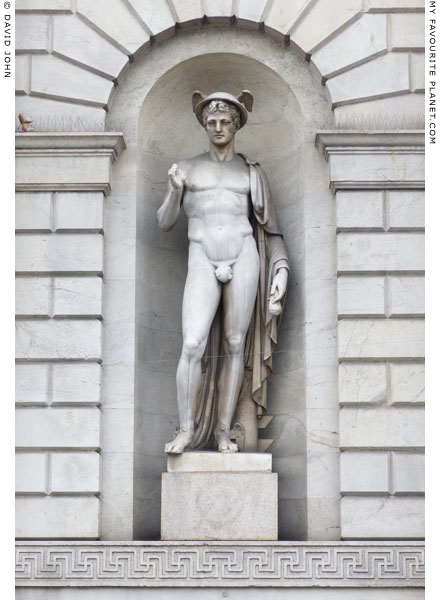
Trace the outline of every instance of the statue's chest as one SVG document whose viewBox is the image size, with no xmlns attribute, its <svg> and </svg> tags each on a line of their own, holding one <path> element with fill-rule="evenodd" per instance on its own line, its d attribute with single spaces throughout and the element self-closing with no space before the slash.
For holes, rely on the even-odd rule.
<svg viewBox="0 0 440 600">
<path fill-rule="evenodd" d="M 244 164 L 230 163 L 221 163 L 219 164 L 206 162 L 199 165 L 194 165 L 190 170 L 188 174 L 185 183 L 186 188 L 193 193 L 214 190 L 222 191 L 224 190 L 238 194 L 248 194 L 249 190 L 249 173 L 248 169 Z"/>
</svg>

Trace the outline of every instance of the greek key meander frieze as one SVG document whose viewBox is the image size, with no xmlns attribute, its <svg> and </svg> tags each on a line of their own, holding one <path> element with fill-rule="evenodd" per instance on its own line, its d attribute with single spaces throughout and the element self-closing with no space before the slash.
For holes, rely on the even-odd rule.
<svg viewBox="0 0 440 600">
<path fill-rule="evenodd" d="M 424 547 L 422 542 L 408 543 L 326 543 L 276 542 L 272 543 L 186 542 L 181 543 L 159 542 L 132 542 L 122 543 L 100 542 L 18 542 L 16 549 L 16 580 L 18 586 L 65 586 L 174 587 L 317 587 L 424 587 Z"/>
</svg>

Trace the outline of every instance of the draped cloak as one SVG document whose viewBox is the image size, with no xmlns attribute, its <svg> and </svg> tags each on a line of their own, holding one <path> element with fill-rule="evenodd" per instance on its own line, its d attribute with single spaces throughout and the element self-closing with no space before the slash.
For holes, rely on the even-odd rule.
<svg viewBox="0 0 440 600">
<path fill-rule="evenodd" d="M 257 416 L 263 415 L 267 407 L 267 380 L 272 370 L 272 360 L 277 342 L 278 331 L 282 314 L 275 316 L 268 311 L 270 288 L 274 276 L 281 267 L 289 269 L 287 254 L 282 235 L 278 225 L 267 178 L 258 162 L 251 160 L 240 154 L 249 167 L 250 177 L 250 195 L 252 210 L 250 220 L 259 255 L 260 265 L 259 281 L 254 310 L 246 338 L 244 354 L 245 371 L 237 405 L 246 396 L 250 396 L 257 406 Z M 220 304 L 212 324 L 205 351 L 202 360 L 202 383 L 198 397 L 195 421 L 195 432 L 190 448 L 212 447 L 214 430 L 217 420 L 217 381 L 219 372 L 221 353 L 221 342 L 222 308 Z M 283 310 L 286 295 L 281 300 Z"/>
</svg>

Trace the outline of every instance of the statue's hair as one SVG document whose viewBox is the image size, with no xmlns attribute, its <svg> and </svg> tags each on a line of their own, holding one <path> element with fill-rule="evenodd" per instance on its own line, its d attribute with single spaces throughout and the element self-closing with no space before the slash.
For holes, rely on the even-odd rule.
<svg viewBox="0 0 440 600">
<path fill-rule="evenodd" d="M 240 114 L 237 108 L 232 104 L 228 102 L 217 100 L 212 100 L 208 105 L 203 108 L 202 115 L 203 126 L 206 128 L 208 116 L 216 112 L 221 112 L 230 113 L 231 117 L 237 131 L 240 128 L 241 122 Z"/>
</svg>

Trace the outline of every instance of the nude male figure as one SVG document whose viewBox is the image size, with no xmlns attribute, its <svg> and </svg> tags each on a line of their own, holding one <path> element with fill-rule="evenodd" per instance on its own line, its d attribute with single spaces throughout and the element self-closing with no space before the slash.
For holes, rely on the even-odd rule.
<svg viewBox="0 0 440 600">
<path fill-rule="evenodd" d="M 234 138 L 246 115 L 245 109 L 241 110 L 238 99 L 225 93 L 212 94 L 212 100 L 204 106 L 202 119 L 210 142 L 209 152 L 173 165 L 168 173 L 168 188 L 162 205 L 157 214 L 159 225 L 165 231 L 171 230 L 177 220 L 181 204 L 188 220 L 189 255 L 187 276 L 184 293 L 182 311 L 183 346 L 177 372 L 177 396 L 180 424 L 180 431 L 174 440 L 166 445 L 165 452 L 179 454 L 190 444 L 193 437 L 196 402 L 202 379 L 201 362 L 212 323 L 221 299 L 223 303 L 223 357 L 218 383 L 218 410 L 215 436 L 220 452 L 237 452 L 237 445 L 228 437 L 243 378 L 244 368 L 243 354 L 245 341 L 256 299 L 260 267 L 259 256 L 249 217 L 251 213 L 249 167 L 241 156 L 235 153 Z M 288 270 L 282 267 L 274 276 L 271 289 L 271 300 L 275 305 L 286 292 Z M 230 96 L 232 101 L 224 100 Z"/>
</svg>

